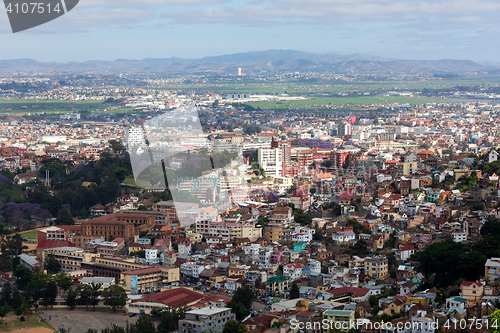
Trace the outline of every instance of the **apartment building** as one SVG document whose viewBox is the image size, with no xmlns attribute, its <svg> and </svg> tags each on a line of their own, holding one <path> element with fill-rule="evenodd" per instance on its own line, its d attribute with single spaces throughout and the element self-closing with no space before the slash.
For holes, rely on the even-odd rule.
<svg viewBox="0 0 500 333">
<path fill-rule="evenodd" d="M 221 307 L 213 307 L 208 307 L 189 311 L 185 313 L 185 318 L 179 321 L 179 332 L 186 333 L 202 333 L 204 332 L 221 333 L 227 321 L 231 320 L 235 320 L 235 315 L 231 312 L 231 308 Z"/>
</svg>

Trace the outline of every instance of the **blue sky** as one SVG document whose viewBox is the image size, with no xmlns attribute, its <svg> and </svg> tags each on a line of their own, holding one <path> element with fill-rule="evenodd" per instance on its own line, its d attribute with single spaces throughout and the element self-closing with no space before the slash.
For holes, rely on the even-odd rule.
<svg viewBox="0 0 500 333">
<path fill-rule="evenodd" d="M 94 60 L 131 59 L 177 57 L 191 58 L 232 53 L 273 49 L 300 50 L 315 53 L 335 53 L 344 54 L 363 53 L 385 57 L 407 59 L 468 59 L 476 61 L 500 61 L 500 44 L 497 37 L 500 31 L 500 0 L 432 0 L 265 0 L 151 0 L 141 1 L 119 0 L 80 0 L 79 5 L 61 18 L 27 31 L 12 34 L 5 10 L 0 9 L 0 59 L 30 58 L 41 61 L 55 61 L 60 62 Z"/>
</svg>

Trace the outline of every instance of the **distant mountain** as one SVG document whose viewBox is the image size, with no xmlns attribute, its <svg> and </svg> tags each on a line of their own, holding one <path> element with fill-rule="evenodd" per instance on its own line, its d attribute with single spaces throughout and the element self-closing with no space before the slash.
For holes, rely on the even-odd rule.
<svg viewBox="0 0 500 333">
<path fill-rule="evenodd" d="M 31 73 L 35 72 L 52 73 L 124 73 L 192 74 L 219 74 L 236 73 L 237 67 L 242 67 L 244 73 L 278 73 L 291 71 L 354 74 L 400 74 L 404 73 L 417 74 L 453 73 L 457 74 L 498 72 L 500 65 L 493 63 L 478 63 L 468 60 L 403 60 L 383 58 L 364 54 L 343 55 L 334 53 L 318 54 L 289 50 L 268 50 L 207 57 L 196 59 L 187 59 L 174 57 L 168 58 L 149 58 L 138 60 L 119 59 L 112 61 L 104 61 L 96 60 L 81 62 L 55 63 L 40 62 L 30 59 L 0 60 L 0 73 Z"/>
</svg>

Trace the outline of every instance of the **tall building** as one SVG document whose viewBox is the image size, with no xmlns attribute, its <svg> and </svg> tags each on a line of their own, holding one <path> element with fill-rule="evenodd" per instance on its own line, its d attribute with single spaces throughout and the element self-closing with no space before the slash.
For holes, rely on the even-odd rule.
<svg viewBox="0 0 500 333">
<path fill-rule="evenodd" d="M 128 148 L 138 146 L 144 145 L 145 144 L 144 135 L 143 129 L 140 127 L 128 127 L 126 131 L 126 143 Z"/>
<path fill-rule="evenodd" d="M 222 307 L 207 307 L 195 310 L 187 311 L 184 319 L 179 321 L 179 332 L 188 333 L 200 333 L 204 332 L 221 333 L 227 321 L 231 320 L 235 320 L 235 315 L 231 312 L 231 308 L 226 308 L 223 300 L 221 301 Z"/>
<path fill-rule="evenodd" d="M 345 122 L 340 122 L 338 126 L 338 136 L 341 137 L 345 135 L 351 135 L 352 133 L 351 129 L 351 125 L 350 124 Z"/>
<path fill-rule="evenodd" d="M 281 148 L 262 148 L 258 150 L 258 162 L 260 166 L 265 172 L 266 176 L 275 177 L 281 177 L 282 175 L 283 152 Z"/>
</svg>

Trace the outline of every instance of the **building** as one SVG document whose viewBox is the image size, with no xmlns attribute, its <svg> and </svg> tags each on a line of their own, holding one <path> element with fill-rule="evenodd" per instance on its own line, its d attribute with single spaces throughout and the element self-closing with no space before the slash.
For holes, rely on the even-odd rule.
<svg viewBox="0 0 500 333">
<path fill-rule="evenodd" d="M 281 242 L 282 238 L 282 225 L 280 224 L 270 223 L 266 226 L 265 230 L 264 237 L 267 241 L 272 242 Z"/>
<path fill-rule="evenodd" d="M 365 258 L 365 274 L 370 276 L 372 278 L 379 279 L 383 279 L 389 275 L 388 268 L 388 259 L 384 256 L 377 256 L 373 257 Z"/>
<path fill-rule="evenodd" d="M 461 287 L 461 296 L 468 299 L 468 301 L 469 305 L 473 305 L 478 302 L 481 302 L 484 292 L 484 284 L 478 281 L 473 282 L 471 281 L 463 281 L 460 287 Z"/>
<path fill-rule="evenodd" d="M 144 134 L 143 129 L 140 127 L 128 127 L 126 131 L 126 144 L 128 148 L 145 145 Z"/>
<path fill-rule="evenodd" d="M 265 286 L 267 295 L 268 294 L 279 295 L 284 295 L 288 290 L 289 281 L 286 277 L 282 275 L 277 275 L 279 276 L 274 276 L 270 278 L 266 281 L 266 286 Z"/>
<path fill-rule="evenodd" d="M 45 263 L 49 256 L 52 256 L 61 263 L 61 269 L 66 272 L 78 271 L 82 269 L 82 262 L 89 262 L 94 260 L 101 255 L 97 254 L 89 253 L 80 248 L 74 247 L 56 247 L 54 248 L 48 248 L 44 249 L 41 256 L 42 260 L 42 263 Z"/>
<path fill-rule="evenodd" d="M 80 279 L 80 284 L 89 285 L 95 284 L 96 285 L 100 285 L 100 291 L 101 291 L 107 288 L 112 285 L 116 284 L 114 278 L 102 277 L 82 277 L 84 278 Z"/>
<path fill-rule="evenodd" d="M 258 153 L 258 162 L 260 167 L 265 171 L 265 175 L 269 177 L 282 177 L 283 155 L 283 150 L 280 148 L 259 148 Z"/>
<path fill-rule="evenodd" d="M 327 310 L 323 312 L 323 319 L 330 323 L 329 327 L 333 327 L 335 329 L 342 331 L 348 331 L 354 325 L 355 317 L 355 311 L 349 310 Z"/>
<path fill-rule="evenodd" d="M 139 291 L 143 292 L 156 290 L 163 279 L 162 278 L 161 269 L 154 267 L 147 267 L 134 270 L 127 271 L 121 272 L 120 277 L 120 285 L 127 291 L 135 292 Z"/>
<path fill-rule="evenodd" d="M 486 261 L 485 266 L 485 279 L 489 279 L 493 276 L 499 275 L 500 271 L 500 258 L 491 258 Z"/>
<path fill-rule="evenodd" d="M 182 287 L 180 288 L 174 288 L 156 293 L 146 294 L 140 299 L 132 302 L 126 305 L 126 312 L 137 314 L 143 313 L 150 314 L 151 309 L 156 308 L 163 310 L 169 308 L 178 308 L 182 306 L 188 306 L 194 309 L 209 307 L 214 307 L 221 303 L 221 299 L 226 305 L 232 298 L 217 295 L 207 294 Z"/>
<path fill-rule="evenodd" d="M 225 323 L 230 320 L 235 320 L 235 315 L 231 312 L 231 308 L 226 308 L 223 299 L 221 302 L 222 307 L 212 307 L 212 306 L 195 310 L 187 311 L 184 319 L 179 321 L 179 326 L 178 331 L 184 333 L 201 333 L 205 332 L 222 333 Z"/>
<path fill-rule="evenodd" d="M 129 242 L 134 239 L 134 235 L 138 235 L 142 231 L 150 231 L 155 224 L 155 217 L 138 213 L 117 213 L 98 217 L 82 222 L 82 236 L 98 236 L 106 238 L 104 239 L 115 238 L 123 238 L 125 242 Z"/>
<path fill-rule="evenodd" d="M 352 230 L 348 230 L 346 231 L 339 231 L 332 234 L 332 240 L 336 243 L 347 243 L 355 241 L 355 234 Z"/>
</svg>

